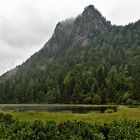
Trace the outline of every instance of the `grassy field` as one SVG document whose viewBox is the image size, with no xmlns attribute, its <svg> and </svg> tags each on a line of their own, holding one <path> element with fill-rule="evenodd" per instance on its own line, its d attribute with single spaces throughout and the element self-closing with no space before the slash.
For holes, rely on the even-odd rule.
<svg viewBox="0 0 140 140">
<path fill-rule="evenodd" d="M 88 122 L 99 123 L 103 123 L 111 121 L 117 119 L 123 119 L 136 120 L 140 120 L 140 107 L 134 108 L 130 108 L 126 106 L 119 106 L 118 109 L 118 111 L 113 113 L 102 113 L 92 112 L 87 114 L 83 114 L 73 113 L 69 111 L 57 112 L 39 111 L 24 111 L 6 110 L 1 110 L 4 114 L 8 113 L 13 115 L 14 117 L 15 118 L 19 120 L 28 121 L 40 120 L 45 121 L 50 120 L 54 120 L 58 122 L 62 121 L 71 120 L 80 120 Z"/>
</svg>

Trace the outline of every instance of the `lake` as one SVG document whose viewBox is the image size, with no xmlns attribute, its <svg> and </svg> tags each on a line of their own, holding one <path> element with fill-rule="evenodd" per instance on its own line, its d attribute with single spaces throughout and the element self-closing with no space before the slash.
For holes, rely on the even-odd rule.
<svg viewBox="0 0 140 140">
<path fill-rule="evenodd" d="M 116 112 L 118 107 L 119 106 L 91 106 L 93 105 L 89 106 L 91 105 L 87 106 L 83 105 L 83 106 L 81 105 L 77 106 L 79 105 L 73 106 L 75 105 L 70 106 L 72 105 L 56 105 L 56 106 L 54 105 L 50 106 L 52 105 L 47 106 L 46 104 L 46 106 L 42 105 L 43 106 L 39 105 L 32 106 L 30 105 L 31 106 L 27 105 L 28 106 L 24 105 L 14 105 L 16 106 L 10 105 L 12 106 L 8 105 L 9 106 L 5 105 L 5 107 L 3 104 L 1 107 L 0 105 L 0 110 L 11 110 L 26 111 L 31 111 L 29 110 L 38 111 L 43 111 L 56 112 L 67 111 L 71 111 L 73 113 L 86 113 L 95 112 L 104 113 L 105 111 L 111 109 L 109 110 L 113 110 L 113 112 Z"/>
</svg>

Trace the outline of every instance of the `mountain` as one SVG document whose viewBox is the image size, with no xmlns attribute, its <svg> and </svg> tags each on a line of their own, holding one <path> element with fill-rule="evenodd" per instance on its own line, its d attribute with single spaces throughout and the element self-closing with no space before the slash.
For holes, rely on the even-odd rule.
<svg viewBox="0 0 140 140">
<path fill-rule="evenodd" d="M 138 104 L 140 101 L 140 33 L 140 20 L 125 26 L 119 26 L 113 25 L 103 17 L 99 11 L 92 5 L 87 6 L 81 15 L 73 19 L 68 19 L 57 24 L 53 34 L 49 41 L 44 46 L 41 50 L 30 57 L 25 63 L 6 73 L 0 77 L 0 103 L 69 103 L 102 104 L 107 104 L 111 103 L 120 104 Z"/>
</svg>

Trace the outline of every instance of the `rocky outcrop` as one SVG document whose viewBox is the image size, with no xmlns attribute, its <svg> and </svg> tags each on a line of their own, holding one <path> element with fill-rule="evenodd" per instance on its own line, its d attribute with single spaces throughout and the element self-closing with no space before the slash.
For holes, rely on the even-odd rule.
<svg viewBox="0 0 140 140">
<path fill-rule="evenodd" d="M 106 20 L 100 13 L 93 5 L 91 5 L 85 8 L 83 13 L 77 17 L 73 26 L 72 32 L 71 35 L 72 41 L 74 45 L 79 45 L 79 43 L 82 47 L 83 46 L 87 45 L 89 40 L 93 37 L 97 29 L 98 30 L 99 30 L 107 24 Z"/>
</svg>

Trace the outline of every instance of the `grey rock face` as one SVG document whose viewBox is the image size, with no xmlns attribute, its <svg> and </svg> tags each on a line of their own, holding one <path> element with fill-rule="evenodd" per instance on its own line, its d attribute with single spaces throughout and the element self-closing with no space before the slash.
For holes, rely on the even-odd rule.
<svg viewBox="0 0 140 140">
<path fill-rule="evenodd" d="M 77 17 L 73 26 L 71 35 L 72 37 L 72 41 L 74 44 L 75 45 L 79 44 L 83 46 L 87 45 L 89 40 L 93 37 L 95 32 L 103 27 L 106 23 L 106 19 L 103 17 L 102 16 L 99 11 L 95 9 L 93 5 L 89 5 L 91 6 L 86 7 L 83 13 Z"/>
<path fill-rule="evenodd" d="M 50 46 L 57 49 L 59 47 L 76 46 L 84 46 L 88 45 L 90 39 L 94 37 L 95 36 L 95 32 L 99 30 L 106 25 L 106 20 L 100 13 L 93 5 L 91 5 L 85 8 L 83 13 L 76 18 L 74 19 L 68 19 L 64 21 L 60 22 L 57 24 L 53 35 L 52 36 L 51 40 L 49 42 Z"/>
</svg>

